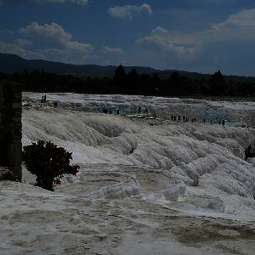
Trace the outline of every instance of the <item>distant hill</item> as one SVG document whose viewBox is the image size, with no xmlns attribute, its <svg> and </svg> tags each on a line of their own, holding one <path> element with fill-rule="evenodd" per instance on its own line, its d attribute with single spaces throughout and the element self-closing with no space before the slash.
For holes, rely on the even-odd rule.
<svg viewBox="0 0 255 255">
<path fill-rule="evenodd" d="M 0 73 L 4 73 L 11 74 L 17 72 L 21 72 L 25 71 L 31 72 L 35 70 L 42 70 L 46 72 L 60 74 L 70 74 L 83 77 L 113 77 L 116 67 L 116 66 L 85 65 L 77 65 L 41 60 L 28 60 L 12 54 L 6 54 L 0 53 Z M 191 72 L 175 70 L 159 70 L 152 68 L 148 67 L 134 66 L 125 66 L 126 72 L 130 72 L 134 68 L 140 74 L 153 74 L 157 73 L 161 78 L 166 79 L 174 72 L 178 71 L 182 75 L 189 78 L 208 78 L 210 74 L 203 74 L 195 72 Z M 233 76 L 227 76 L 228 79 L 232 79 L 242 81 L 244 80 L 255 81 L 255 78 L 251 77 Z"/>
<path fill-rule="evenodd" d="M 20 57 L 16 55 L 8 54 L 4 54 L 0 53 L 0 72 L 9 74 L 17 72 L 22 72 L 25 70 L 29 72 L 36 70 L 43 70 L 47 72 L 59 74 L 69 74 L 82 76 L 101 77 L 112 77 L 117 66 L 110 66 L 88 65 L 79 65 L 67 64 L 42 60 L 27 60 Z M 135 68 L 138 73 L 153 73 L 158 72 L 156 69 L 145 67 L 130 66 L 125 68 L 128 73 L 131 69 Z"/>
</svg>

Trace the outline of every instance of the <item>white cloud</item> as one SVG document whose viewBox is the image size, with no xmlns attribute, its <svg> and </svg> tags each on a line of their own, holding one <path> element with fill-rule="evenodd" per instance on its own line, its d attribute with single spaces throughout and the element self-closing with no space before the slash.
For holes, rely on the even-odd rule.
<svg viewBox="0 0 255 255">
<path fill-rule="evenodd" d="M 218 39 L 221 40 L 241 40 L 239 39 L 246 40 L 255 40 L 255 9 L 250 9 L 246 10 L 242 10 L 241 12 L 234 14 L 230 16 L 224 21 L 220 23 L 213 25 L 209 31 L 209 32 L 216 41 L 218 37 Z"/>
<path fill-rule="evenodd" d="M 152 7 L 148 4 L 145 3 L 139 6 L 137 5 L 131 5 L 117 6 L 109 8 L 108 12 L 111 16 L 115 18 L 126 19 L 132 19 L 134 16 L 145 13 L 143 14 L 151 15 L 152 13 Z"/>
<path fill-rule="evenodd" d="M 15 40 L 15 43 L 18 43 L 16 44 L 22 47 L 28 47 L 32 46 L 33 42 L 32 44 L 32 41 L 26 39 L 20 38 L 19 38 Z"/>
<path fill-rule="evenodd" d="M 161 27 L 157 27 L 148 35 L 141 38 L 137 41 L 139 44 L 156 47 L 161 50 L 168 52 L 174 53 L 178 56 L 182 58 L 193 58 L 199 55 L 200 51 L 205 48 L 210 44 L 211 45 L 215 43 L 226 43 L 236 41 L 255 41 L 255 9 L 251 9 L 247 10 L 244 10 L 238 13 L 234 14 L 230 16 L 224 21 L 213 25 L 206 30 L 195 32 L 190 32 L 186 33 L 182 32 L 173 32 Z"/>
<path fill-rule="evenodd" d="M 65 31 L 63 27 L 56 23 L 45 24 L 41 24 L 34 22 L 29 25 L 20 29 L 19 30 L 21 37 L 14 40 L 10 42 L 0 42 L 0 51 L 6 53 L 10 53 L 19 55 L 26 58 L 39 58 L 44 59 L 64 62 L 69 63 L 82 64 L 86 62 L 92 56 L 94 52 L 94 48 L 92 44 L 77 41 L 73 39 L 73 36 L 69 33 Z"/>
<path fill-rule="evenodd" d="M 87 43 L 84 43 L 73 40 L 72 35 L 64 30 L 64 28 L 58 24 L 57 23 L 43 24 L 42 25 L 36 22 L 34 22 L 29 25 L 25 27 L 20 29 L 21 34 L 25 35 L 36 43 L 36 42 L 40 42 L 41 46 L 43 41 L 46 45 L 52 45 L 52 47 L 56 47 L 62 50 L 74 52 L 79 53 L 85 55 L 91 53 L 94 49 L 92 45 Z"/>
<path fill-rule="evenodd" d="M 181 34 L 174 34 L 170 32 L 166 29 L 161 27 L 156 27 L 156 28 L 152 30 L 151 34 L 148 35 L 136 41 L 140 44 L 143 45 L 152 46 L 156 47 L 156 48 L 169 53 L 172 53 L 180 57 L 193 57 L 194 53 L 196 52 L 196 48 L 193 41 L 189 36 Z"/>
<path fill-rule="evenodd" d="M 236 26 L 239 27 L 255 27 L 255 9 L 246 9 L 248 10 L 243 10 L 240 12 L 236 14 L 234 14 L 228 17 L 225 21 L 214 26 L 215 30 L 216 29 L 224 28 L 229 27 L 227 28 Z"/>
<path fill-rule="evenodd" d="M 36 52 L 32 50 L 27 49 L 18 44 L 14 42 L 4 42 L 0 41 L 0 52 L 2 53 L 6 53 L 18 55 L 24 58 L 29 58 L 27 59 L 34 58 L 43 58 L 43 56 L 38 52 Z"/>
<path fill-rule="evenodd" d="M 64 43 L 71 40 L 73 36 L 69 33 L 65 32 L 65 30 L 59 25 L 57 23 L 43 24 L 42 25 L 36 22 L 32 22 L 31 24 L 25 27 L 20 29 L 21 33 L 32 38 L 37 38 L 49 40 L 57 41 L 61 43 Z"/>
<path fill-rule="evenodd" d="M 121 54 L 119 55 L 124 54 L 124 51 L 120 48 L 115 48 L 107 46 L 104 46 L 103 49 L 103 53 L 108 54 Z"/>
<path fill-rule="evenodd" d="M 120 58 L 124 57 L 124 52 L 121 48 L 106 46 L 96 48 L 91 44 L 78 41 L 74 39 L 72 34 L 66 31 L 63 27 L 56 23 L 44 24 L 40 24 L 37 22 L 32 22 L 32 23 L 18 30 L 20 37 L 7 42 L 0 41 L 0 52 L 15 54 L 28 59 L 43 59 L 53 61 L 76 64 L 97 63 L 101 64 L 120 63 Z"/>
<path fill-rule="evenodd" d="M 160 26 L 157 27 L 152 30 L 152 33 L 166 33 L 170 32 L 166 29 Z"/>
</svg>

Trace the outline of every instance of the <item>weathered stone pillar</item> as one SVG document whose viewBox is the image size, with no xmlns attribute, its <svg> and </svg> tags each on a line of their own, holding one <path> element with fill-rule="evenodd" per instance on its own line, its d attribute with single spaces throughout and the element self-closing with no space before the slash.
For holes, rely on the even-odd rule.
<svg viewBox="0 0 255 255">
<path fill-rule="evenodd" d="M 6 167 L 11 171 L 10 179 L 17 181 L 21 181 L 22 175 L 21 165 L 22 159 L 22 141 L 21 143 L 22 135 L 22 124 L 21 120 L 22 116 L 22 96 L 21 89 L 19 84 L 8 82 L 0 82 L 0 166 Z"/>
</svg>

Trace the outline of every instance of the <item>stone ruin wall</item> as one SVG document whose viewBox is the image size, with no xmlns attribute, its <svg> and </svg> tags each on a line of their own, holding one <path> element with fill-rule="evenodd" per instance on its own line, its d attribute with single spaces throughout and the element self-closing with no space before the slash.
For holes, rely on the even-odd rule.
<svg viewBox="0 0 255 255">
<path fill-rule="evenodd" d="M 7 82 L 0 82 L 0 167 L 3 172 L 3 169 L 8 169 L 10 170 L 7 178 L 18 181 L 21 180 L 22 174 L 21 168 L 22 156 L 22 117 L 22 94 L 18 84 Z"/>
</svg>

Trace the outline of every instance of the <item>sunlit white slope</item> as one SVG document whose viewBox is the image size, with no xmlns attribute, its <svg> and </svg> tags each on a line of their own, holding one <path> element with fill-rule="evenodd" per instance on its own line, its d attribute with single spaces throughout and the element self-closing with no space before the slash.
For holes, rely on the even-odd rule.
<svg viewBox="0 0 255 255">
<path fill-rule="evenodd" d="M 157 169 L 167 176 L 169 185 L 164 185 L 155 192 L 160 194 L 165 190 L 169 189 L 176 185 L 185 185 L 185 193 L 180 196 L 185 196 L 185 203 L 177 203 L 178 207 L 191 210 L 210 211 L 217 213 L 227 213 L 239 216 L 255 218 L 255 205 L 253 198 L 255 191 L 255 170 L 253 166 L 243 160 L 245 148 L 254 140 L 254 132 L 248 129 L 238 128 L 226 128 L 216 125 L 170 124 L 150 125 L 145 121 L 133 121 L 118 116 L 61 110 L 45 109 L 47 110 L 25 110 L 23 114 L 23 144 L 25 145 L 40 139 L 52 141 L 73 152 L 74 161 L 82 165 L 81 175 L 85 175 L 87 165 L 102 163 L 102 169 L 115 165 L 123 172 L 123 165 L 145 170 Z M 144 194 L 145 198 L 158 200 L 167 197 L 153 194 Z M 199 178 L 199 187 L 193 187 L 193 185 L 195 178 Z"/>
</svg>

